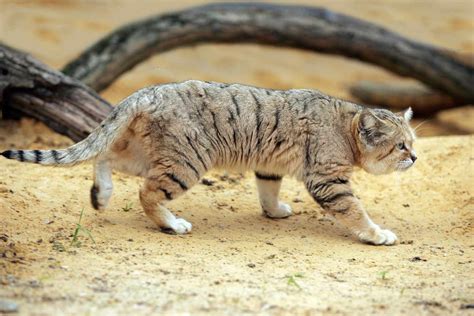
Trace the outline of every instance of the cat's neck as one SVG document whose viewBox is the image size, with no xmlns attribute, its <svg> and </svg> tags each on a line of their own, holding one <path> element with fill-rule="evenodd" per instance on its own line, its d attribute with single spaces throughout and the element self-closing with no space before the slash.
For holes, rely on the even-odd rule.
<svg viewBox="0 0 474 316">
<path fill-rule="evenodd" d="M 361 110 L 364 108 L 356 104 L 350 104 L 353 108 L 353 115 L 349 116 L 348 127 L 348 133 L 347 137 L 349 145 L 351 151 L 353 156 L 353 160 L 356 165 L 360 165 L 361 152 L 359 148 L 359 140 L 358 136 L 359 134 L 358 129 Z"/>
</svg>

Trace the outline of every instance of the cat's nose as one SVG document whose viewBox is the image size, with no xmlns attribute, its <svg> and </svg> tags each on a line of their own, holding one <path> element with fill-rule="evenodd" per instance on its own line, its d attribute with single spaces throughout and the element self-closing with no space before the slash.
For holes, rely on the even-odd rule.
<svg viewBox="0 0 474 316">
<path fill-rule="evenodd" d="M 417 156 L 415 154 L 411 154 L 411 159 L 413 162 L 413 163 L 417 160 Z"/>
</svg>

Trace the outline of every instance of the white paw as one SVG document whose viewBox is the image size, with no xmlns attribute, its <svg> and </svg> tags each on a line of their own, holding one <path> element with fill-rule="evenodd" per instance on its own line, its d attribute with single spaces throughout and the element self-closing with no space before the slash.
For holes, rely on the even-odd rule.
<svg viewBox="0 0 474 316">
<path fill-rule="evenodd" d="M 185 234 L 190 232 L 192 228 L 192 224 L 185 220 L 181 218 L 176 218 L 171 224 L 170 222 L 170 227 L 162 228 L 162 231 L 166 233 L 175 234 Z"/>
<path fill-rule="evenodd" d="M 371 229 L 367 231 L 361 232 L 358 235 L 359 239 L 364 242 L 376 245 L 394 245 L 398 240 L 397 236 L 394 233 L 389 230 L 385 229 L 381 229 L 380 227 L 376 226 L 376 227 Z"/>
<path fill-rule="evenodd" d="M 278 208 L 270 210 L 264 208 L 263 211 L 266 216 L 270 218 L 284 218 L 288 217 L 292 215 L 292 209 L 288 204 L 281 202 L 278 203 Z"/>
</svg>

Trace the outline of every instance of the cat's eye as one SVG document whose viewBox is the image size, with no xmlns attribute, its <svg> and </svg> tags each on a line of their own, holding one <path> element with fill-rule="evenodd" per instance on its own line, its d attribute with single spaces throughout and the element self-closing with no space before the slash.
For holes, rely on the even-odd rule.
<svg viewBox="0 0 474 316">
<path fill-rule="evenodd" d="M 405 144 L 404 142 L 401 142 L 397 144 L 397 148 L 401 150 L 402 150 L 406 149 Z"/>
</svg>

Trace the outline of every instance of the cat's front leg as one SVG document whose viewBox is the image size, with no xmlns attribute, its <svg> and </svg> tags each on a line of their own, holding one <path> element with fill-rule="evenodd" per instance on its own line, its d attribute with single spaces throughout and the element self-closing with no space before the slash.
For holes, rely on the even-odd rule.
<svg viewBox="0 0 474 316">
<path fill-rule="evenodd" d="M 332 177 L 325 177 L 321 179 L 306 179 L 305 182 L 308 190 L 316 202 L 322 206 L 327 211 L 334 215 L 336 219 L 349 228 L 361 241 L 376 245 L 394 245 L 397 241 L 397 236 L 389 230 L 383 229 L 372 221 L 362 206 L 358 198 L 354 196 L 353 192 L 350 186 L 348 178 L 343 176 L 334 176 Z"/>
<path fill-rule="evenodd" d="M 292 210 L 289 205 L 278 200 L 278 197 L 282 181 L 282 177 L 278 175 L 273 175 L 259 172 L 255 172 L 256 178 L 257 187 L 259 195 L 260 202 L 262 209 L 264 215 L 271 218 L 285 218 L 292 215 Z"/>
</svg>

